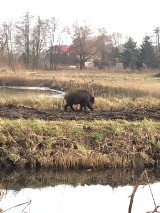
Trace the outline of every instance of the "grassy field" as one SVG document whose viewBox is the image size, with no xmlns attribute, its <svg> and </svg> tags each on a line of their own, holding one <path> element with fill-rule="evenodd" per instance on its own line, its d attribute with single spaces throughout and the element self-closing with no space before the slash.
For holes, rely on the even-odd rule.
<svg viewBox="0 0 160 213">
<path fill-rule="evenodd" d="M 96 101 L 95 108 L 100 109 L 117 109 L 130 108 L 150 106 L 151 107 L 156 106 L 160 106 L 160 78 L 154 76 L 157 72 L 150 71 L 146 72 L 139 71 L 135 73 L 117 72 L 113 70 L 113 72 L 91 71 L 70 71 L 48 71 L 24 72 L 20 71 L 15 73 L 9 72 L 1 74 L 0 79 L 0 85 L 19 86 L 42 86 L 56 89 L 66 91 L 76 88 L 82 88 L 87 90 L 91 92 L 95 97 Z M 56 107 L 63 107 L 63 101 L 55 99 L 56 100 L 47 99 L 41 104 L 41 99 L 36 99 L 32 100 L 28 99 L 22 97 L 18 102 L 34 105 L 34 102 L 36 107 L 49 108 Z M 17 101 L 15 97 L 6 98 L 4 93 L 0 95 L 1 100 L 0 102 L 1 104 L 5 103 L 14 102 L 16 103 Z"/>
<path fill-rule="evenodd" d="M 10 72 L 6 73 L 2 73 L 0 79 L 0 85 L 6 85 L 29 86 L 46 86 L 67 90 L 70 88 L 85 88 L 92 92 L 95 96 L 106 97 L 115 97 L 117 96 L 122 98 L 125 97 L 130 97 L 135 98 L 138 96 L 144 96 L 159 97 L 160 86 L 159 82 L 159 78 L 154 76 L 157 72 L 150 71 L 146 72 L 139 71 L 135 73 L 119 72 L 118 73 L 114 71 L 106 72 L 98 70 L 94 71 L 75 71 L 77 70 L 70 71 L 52 71 L 48 72 L 48 71 L 44 72 L 40 71 L 32 72 L 21 72 L 21 71 L 14 73 Z"/>
<path fill-rule="evenodd" d="M 94 169 L 135 167 L 154 166 L 159 166 L 160 159 L 159 155 L 160 149 L 160 122 L 152 120 L 134 121 L 119 120 L 79 121 L 46 121 L 34 119 L 13 119 L 11 120 L 0 118 L 0 137 L 1 151 L 0 164 L 4 167 L 10 166 L 23 167 L 52 167 L 55 169 Z M 86 89 L 94 95 L 96 100 L 95 105 L 95 110 L 132 109 L 147 107 L 160 107 L 160 78 L 154 76 L 159 71 L 135 72 L 129 72 L 112 70 L 108 71 L 75 71 L 77 70 L 70 71 L 37 71 L 33 72 L 29 71 L 8 72 L 0 74 L 0 86 L 43 86 L 65 91 L 76 88 L 81 88 Z M 0 94 L 0 106 L 8 105 L 25 106 L 41 109 L 63 109 L 63 100 L 47 98 L 27 98 L 23 97 L 19 98 L 5 96 L 5 94 Z"/>
</svg>

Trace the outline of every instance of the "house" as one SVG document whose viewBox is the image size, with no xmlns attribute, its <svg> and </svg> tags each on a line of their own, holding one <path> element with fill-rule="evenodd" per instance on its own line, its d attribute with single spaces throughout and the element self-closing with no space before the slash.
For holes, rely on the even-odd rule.
<svg viewBox="0 0 160 213">
<path fill-rule="evenodd" d="M 48 49 L 45 55 L 45 65 L 46 69 L 51 69 L 55 68 L 60 65 L 65 66 L 63 65 L 67 66 L 76 65 L 77 59 L 76 54 L 74 52 L 72 45 L 54 45 L 56 46 L 52 46 L 49 50 Z"/>
<path fill-rule="evenodd" d="M 94 60 L 85 62 L 85 67 L 88 68 L 94 67 L 94 62 L 92 61 Z"/>
</svg>

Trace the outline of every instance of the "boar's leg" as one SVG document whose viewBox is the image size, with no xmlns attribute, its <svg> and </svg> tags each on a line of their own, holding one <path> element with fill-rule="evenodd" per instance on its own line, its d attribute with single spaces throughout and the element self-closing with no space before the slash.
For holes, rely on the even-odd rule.
<svg viewBox="0 0 160 213">
<path fill-rule="evenodd" d="M 88 102 L 87 106 L 92 112 L 93 110 L 93 108 Z"/>
<path fill-rule="evenodd" d="M 74 107 L 73 109 L 73 104 L 67 104 L 64 106 L 64 110 L 67 111 L 68 106 L 69 107 L 73 110 L 71 111 L 75 111 Z"/>
<path fill-rule="evenodd" d="M 71 104 L 70 107 L 72 110 L 73 111 L 75 111 L 74 107 L 73 109 L 73 104 Z"/>
<path fill-rule="evenodd" d="M 83 107 L 86 112 L 86 110 L 87 104 L 85 103 L 81 103 L 80 106 L 80 110 L 81 112 Z"/>
<path fill-rule="evenodd" d="M 82 110 L 83 107 L 81 103 L 80 106 L 79 111 L 83 111 Z"/>
<path fill-rule="evenodd" d="M 67 106 L 67 103 L 64 107 L 64 110 L 67 111 L 68 104 Z"/>
</svg>

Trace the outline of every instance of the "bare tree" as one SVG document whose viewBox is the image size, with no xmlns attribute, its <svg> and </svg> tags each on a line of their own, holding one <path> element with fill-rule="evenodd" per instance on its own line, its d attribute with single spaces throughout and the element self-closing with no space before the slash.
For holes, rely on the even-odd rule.
<svg viewBox="0 0 160 213">
<path fill-rule="evenodd" d="M 13 33 L 14 35 L 15 25 L 12 23 L 14 22 L 9 22 L 11 23 L 5 24 L 3 26 L 6 36 L 6 45 L 8 60 L 8 65 L 13 69 L 11 70 L 15 70 L 15 66 L 14 51 L 14 44 L 15 44 L 14 40 L 14 36 Z"/>
<path fill-rule="evenodd" d="M 24 16 L 22 17 L 22 21 L 17 23 L 17 31 L 16 40 L 17 48 L 18 48 L 20 52 L 21 50 L 22 58 L 21 56 L 23 63 L 24 63 L 26 68 L 28 69 L 29 68 L 30 56 L 30 30 L 31 26 L 30 25 L 31 19 L 34 17 L 30 15 L 29 12 L 26 12 Z"/>
<path fill-rule="evenodd" d="M 4 66 L 5 62 L 5 51 L 7 42 L 6 33 L 3 27 L 3 24 L 0 28 L 0 66 Z"/>
<path fill-rule="evenodd" d="M 54 17 L 52 17 L 49 21 L 48 37 L 49 39 L 49 50 L 47 52 L 47 57 L 49 57 L 50 70 L 56 70 L 59 63 L 60 55 L 59 44 L 60 46 L 62 42 L 63 44 L 63 36 L 68 35 L 68 27 L 65 27 L 60 24 L 59 20 Z"/>
<path fill-rule="evenodd" d="M 112 37 L 113 43 L 115 47 L 117 47 L 123 44 L 123 37 L 121 33 L 119 32 L 113 32 Z"/>
<path fill-rule="evenodd" d="M 47 40 L 46 42 L 48 24 L 47 20 L 42 20 L 39 16 L 37 22 L 37 23 L 34 27 L 31 34 L 30 44 L 31 48 L 32 67 L 32 69 L 36 69 L 38 68 L 39 60 L 41 56 L 42 51 L 43 51 L 46 46 Z"/>
<path fill-rule="evenodd" d="M 85 67 L 85 62 L 86 62 L 96 54 L 97 50 L 97 38 L 96 36 L 92 36 L 93 32 L 91 31 L 90 27 L 86 26 L 79 26 L 76 22 L 73 26 L 73 35 L 72 40 L 73 38 L 73 44 L 74 50 L 76 53 L 77 54 L 80 67 L 80 69 L 84 69 Z"/>
<path fill-rule="evenodd" d="M 111 60 L 110 58 L 110 54 L 112 51 L 113 47 L 111 39 L 111 36 L 107 34 L 107 32 L 106 28 L 100 28 L 102 29 L 98 29 L 97 43 L 98 51 L 97 55 L 100 59 L 99 66 L 98 64 L 99 68 L 103 68 L 101 67 L 105 66 L 109 65 Z"/>
<path fill-rule="evenodd" d="M 156 43 L 155 41 L 156 45 L 156 53 L 157 55 L 160 51 L 160 28 L 158 27 L 157 26 L 154 30 L 154 32 L 156 36 Z"/>
<path fill-rule="evenodd" d="M 14 54 L 14 44 L 15 46 L 14 38 L 15 26 L 13 22 L 6 23 L 6 22 L 2 24 L 0 30 L 0 62 L 1 66 L 5 66 L 6 65 L 11 67 L 13 71 L 14 69 L 15 71 Z"/>
<path fill-rule="evenodd" d="M 155 40 L 155 45 L 156 57 L 159 65 L 160 67 L 160 28 L 158 27 L 157 26 L 154 30 L 155 36 L 156 37 Z"/>
<path fill-rule="evenodd" d="M 54 47 L 55 43 L 56 35 L 55 35 L 58 29 L 59 22 L 57 18 L 53 17 L 49 20 L 49 43 L 50 45 L 49 52 L 50 66 L 50 70 L 53 70 L 53 66 L 54 64 L 54 68 L 56 71 L 57 63 L 56 65 L 55 54 L 55 49 Z"/>
</svg>

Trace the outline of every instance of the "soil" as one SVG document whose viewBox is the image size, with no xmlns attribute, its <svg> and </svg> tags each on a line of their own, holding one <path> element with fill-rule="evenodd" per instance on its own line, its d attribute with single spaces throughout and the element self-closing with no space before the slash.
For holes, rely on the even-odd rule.
<svg viewBox="0 0 160 213">
<path fill-rule="evenodd" d="M 160 120 L 160 108 L 140 108 L 131 110 L 111 110 L 113 111 L 105 110 L 94 110 L 93 112 L 89 111 L 85 112 L 80 112 L 76 111 L 76 112 L 69 111 L 65 112 L 64 110 L 52 109 L 54 110 L 42 110 L 29 107 L 19 106 L 9 105 L 5 105 L 7 106 L 1 106 L 0 109 L 0 117 L 2 118 L 17 119 L 22 118 L 27 119 L 36 118 L 34 119 L 53 120 L 101 120 L 101 119 L 105 120 L 112 119 L 110 120 L 118 119 L 122 119 L 130 121 L 140 120 L 147 119 Z"/>
</svg>

